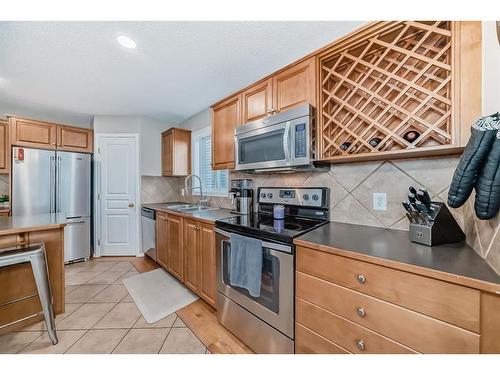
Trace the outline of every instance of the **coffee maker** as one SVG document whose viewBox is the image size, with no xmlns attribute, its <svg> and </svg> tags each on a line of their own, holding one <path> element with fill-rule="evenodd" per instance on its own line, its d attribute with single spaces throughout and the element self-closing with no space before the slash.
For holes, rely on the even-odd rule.
<svg viewBox="0 0 500 375">
<path fill-rule="evenodd" d="M 250 186 L 252 179 L 232 179 L 231 181 L 229 193 L 231 197 L 231 202 L 234 208 L 231 212 L 243 215 L 249 215 L 253 213 L 253 190 Z"/>
</svg>

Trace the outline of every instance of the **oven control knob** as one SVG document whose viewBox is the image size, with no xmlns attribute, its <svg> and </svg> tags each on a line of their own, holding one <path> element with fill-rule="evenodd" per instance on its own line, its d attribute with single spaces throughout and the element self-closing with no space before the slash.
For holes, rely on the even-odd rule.
<svg viewBox="0 0 500 375">
<path fill-rule="evenodd" d="M 303 197 L 304 200 L 309 200 L 309 195 L 308 194 L 304 194 Z"/>
<path fill-rule="evenodd" d="M 266 194 L 265 193 L 261 193 L 261 198 L 265 198 L 266 196 Z"/>
<path fill-rule="evenodd" d="M 272 198 L 273 196 L 273 194 L 272 193 L 268 193 L 267 196 L 268 198 Z"/>
<path fill-rule="evenodd" d="M 320 198 L 319 197 L 317 194 L 313 194 L 312 197 L 313 200 L 316 201 Z"/>
</svg>

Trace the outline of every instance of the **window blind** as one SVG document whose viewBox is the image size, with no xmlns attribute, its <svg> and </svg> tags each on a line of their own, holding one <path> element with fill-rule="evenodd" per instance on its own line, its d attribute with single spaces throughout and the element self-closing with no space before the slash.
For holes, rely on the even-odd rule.
<svg viewBox="0 0 500 375">
<path fill-rule="evenodd" d="M 228 175 L 227 171 L 212 171 L 211 166 L 211 136 L 200 137 L 199 144 L 199 171 L 203 186 L 203 190 L 209 193 L 227 193 L 228 179 Z"/>
</svg>

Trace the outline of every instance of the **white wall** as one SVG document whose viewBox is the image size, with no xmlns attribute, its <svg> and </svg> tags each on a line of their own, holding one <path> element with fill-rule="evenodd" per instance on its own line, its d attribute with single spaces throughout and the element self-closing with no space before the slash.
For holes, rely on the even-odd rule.
<svg viewBox="0 0 500 375">
<path fill-rule="evenodd" d="M 144 116 L 115 116 L 102 115 L 94 117 L 93 123 L 94 133 L 136 133 L 140 135 L 140 143 L 139 147 L 140 159 L 140 174 L 143 176 L 161 176 L 161 133 L 172 126 Z"/>
<path fill-rule="evenodd" d="M 192 131 L 196 131 L 201 129 L 207 127 L 211 126 L 211 116 L 210 107 L 197 113 L 186 120 L 177 125 L 179 127 L 192 130 Z"/>
<path fill-rule="evenodd" d="M 500 43 L 497 37 L 496 28 L 496 23 L 493 21 L 485 21 L 482 26 L 483 36 L 483 114 L 486 115 L 500 111 Z"/>
<path fill-rule="evenodd" d="M 32 108 L 28 108 L 22 105 L 2 102 L 0 102 L 0 118 L 4 118 L 6 114 L 13 115 L 44 121 L 86 128 L 90 128 L 92 117 L 87 115 L 80 115 L 76 113 L 67 113 L 59 111 L 39 110 Z"/>
</svg>

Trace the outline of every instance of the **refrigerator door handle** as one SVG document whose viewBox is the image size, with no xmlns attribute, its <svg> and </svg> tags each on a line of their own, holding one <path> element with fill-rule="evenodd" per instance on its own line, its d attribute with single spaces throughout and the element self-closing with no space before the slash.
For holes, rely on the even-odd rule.
<svg viewBox="0 0 500 375">
<path fill-rule="evenodd" d="M 62 212 L 61 209 L 61 183 L 62 169 L 61 156 L 57 156 L 57 177 L 56 198 L 56 212 L 58 213 Z"/>
<path fill-rule="evenodd" d="M 54 213 L 55 211 L 55 204 L 54 200 L 55 200 L 53 188 L 55 184 L 54 178 L 55 166 L 55 157 L 50 155 L 49 179 L 49 185 L 50 183 L 49 193 L 49 213 Z"/>
<path fill-rule="evenodd" d="M 68 224 L 75 224 L 82 223 L 86 222 L 86 219 L 82 218 L 74 218 L 72 219 L 67 219 L 66 222 Z"/>
</svg>

